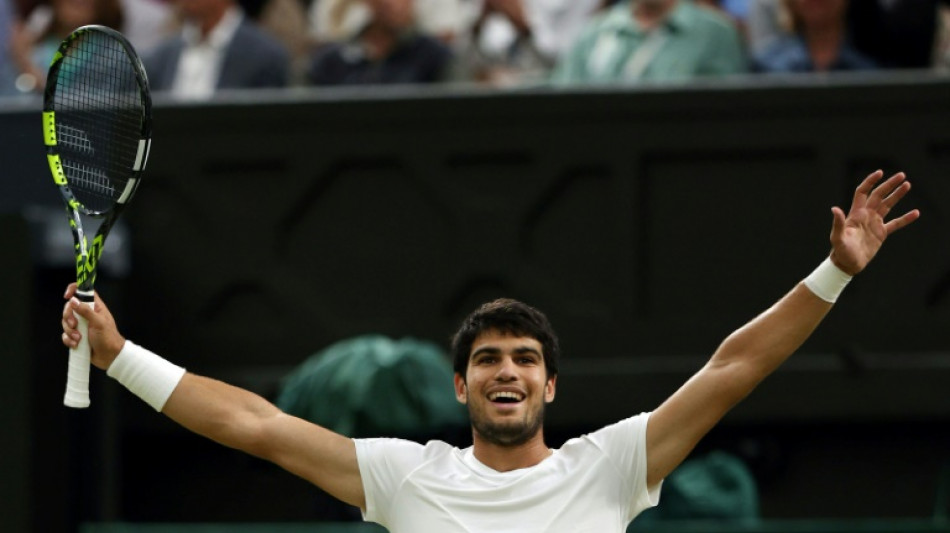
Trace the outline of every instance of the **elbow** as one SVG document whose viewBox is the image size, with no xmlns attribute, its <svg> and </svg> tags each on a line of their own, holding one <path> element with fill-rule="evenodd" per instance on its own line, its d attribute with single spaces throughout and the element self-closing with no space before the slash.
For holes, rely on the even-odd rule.
<svg viewBox="0 0 950 533">
<path fill-rule="evenodd" d="M 718 391 L 722 398 L 728 400 L 729 406 L 734 406 L 744 399 L 763 381 L 767 374 L 753 362 L 742 358 L 725 358 L 718 360 L 714 358 L 706 366 L 705 371 L 718 376 L 715 382 L 720 384 Z"/>
<path fill-rule="evenodd" d="M 268 424 L 266 418 L 250 413 L 242 413 L 227 417 L 221 417 L 216 420 L 213 428 L 207 436 L 219 444 L 265 459 L 273 453 L 269 448 L 273 441 L 268 434 Z"/>
</svg>

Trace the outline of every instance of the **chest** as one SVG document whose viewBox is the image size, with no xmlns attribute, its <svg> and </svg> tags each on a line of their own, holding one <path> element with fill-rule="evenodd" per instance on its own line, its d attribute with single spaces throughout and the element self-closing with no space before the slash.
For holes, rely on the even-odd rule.
<svg viewBox="0 0 950 533">
<path fill-rule="evenodd" d="M 623 480 L 606 460 L 596 458 L 591 461 L 572 465 L 552 464 L 518 475 L 484 476 L 464 468 L 431 468 L 414 473 L 399 488 L 393 502 L 389 527 L 393 533 L 407 532 L 426 533 L 477 532 L 496 533 L 619 532 L 625 531 L 629 498 Z"/>
</svg>

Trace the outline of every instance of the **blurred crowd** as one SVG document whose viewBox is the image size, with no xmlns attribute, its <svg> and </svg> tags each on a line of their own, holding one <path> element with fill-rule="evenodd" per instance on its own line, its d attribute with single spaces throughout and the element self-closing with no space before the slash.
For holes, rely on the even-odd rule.
<svg viewBox="0 0 950 533">
<path fill-rule="evenodd" d="M 945 69 L 950 67 L 950 0 L 171 0 L 0 0 L 0 96 L 42 91 L 45 71 L 59 42 L 75 28 L 87 24 L 103 24 L 122 31 L 141 54 L 153 89 L 192 99 L 209 98 L 218 89 L 432 83 L 477 83 L 491 86 L 556 85 L 685 80 L 706 76 L 886 69 Z"/>
</svg>

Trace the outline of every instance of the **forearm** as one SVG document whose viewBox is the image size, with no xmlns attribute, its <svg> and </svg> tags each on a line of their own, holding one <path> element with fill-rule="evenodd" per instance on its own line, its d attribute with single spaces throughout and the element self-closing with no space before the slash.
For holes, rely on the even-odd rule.
<svg viewBox="0 0 950 533">
<path fill-rule="evenodd" d="M 261 448 L 265 420 L 281 415 L 280 409 L 256 394 L 220 381 L 186 372 L 162 409 L 162 413 L 187 429 L 223 445 L 260 456 L 264 454 Z"/>
<path fill-rule="evenodd" d="M 757 385 L 795 352 L 814 330 L 827 313 L 832 304 L 819 298 L 803 283 L 799 283 L 775 304 L 726 338 L 721 344 L 707 364 L 652 414 L 648 434 L 649 464 L 648 481 L 653 484 L 664 478 L 686 457 L 699 441 L 732 408 L 754 390 Z"/>
<path fill-rule="evenodd" d="M 831 256 L 775 304 L 725 339 L 705 366 L 650 415 L 647 435 L 648 483 L 653 484 L 664 478 L 690 453 L 698 442 L 729 410 L 746 396 L 767 376 L 798 350 L 824 318 L 853 275 L 862 271 L 876 254 L 887 236 L 916 220 L 920 214 L 916 209 L 885 223 L 884 218 L 911 187 L 901 172 L 881 184 L 877 185 L 884 174 L 876 170 L 857 187 L 847 216 L 839 207 L 832 207 Z"/>
<path fill-rule="evenodd" d="M 709 362 L 712 367 L 737 365 L 742 368 L 742 373 L 737 373 L 753 387 L 787 360 L 809 337 L 831 309 L 832 304 L 818 297 L 804 283 L 800 283 L 771 307 L 731 334 L 723 341 Z"/>
<path fill-rule="evenodd" d="M 359 506 L 365 506 L 354 441 L 307 421 L 286 414 L 261 396 L 217 380 L 189 373 L 143 348 L 127 342 L 109 368 L 109 374 L 150 405 L 187 429 L 223 445 L 266 459 L 315 484 L 343 501 Z"/>
<path fill-rule="evenodd" d="M 182 368 L 131 342 L 124 342 L 121 350 L 108 367 L 108 375 L 114 378 L 157 411 L 162 412 L 189 430 L 227 446 L 258 454 L 264 419 L 279 415 L 280 411 L 273 405 L 258 395 L 222 382 L 188 373 Z"/>
</svg>

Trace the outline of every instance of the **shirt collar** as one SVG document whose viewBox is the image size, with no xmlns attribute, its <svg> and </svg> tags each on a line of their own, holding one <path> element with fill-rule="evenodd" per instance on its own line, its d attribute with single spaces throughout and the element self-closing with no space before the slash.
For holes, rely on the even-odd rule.
<svg viewBox="0 0 950 533">
<path fill-rule="evenodd" d="M 631 0 L 624 0 L 613 7 L 605 16 L 604 23 L 607 28 L 639 35 L 643 33 L 633 16 L 633 8 Z M 696 16 L 695 7 L 691 6 L 689 0 L 677 0 L 676 5 L 661 26 L 674 33 L 687 29 L 696 23 Z"/>
<path fill-rule="evenodd" d="M 237 7 L 231 7 L 225 13 L 220 20 L 211 31 L 206 39 L 202 42 L 201 33 L 198 25 L 190 21 L 185 23 L 182 32 L 182 36 L 188 46 L 196 46 L 200 44 L 206 44 L 215 49 L 223 49 L 228 45 L 243 20 L 243 12 Z"/>
</svg>

